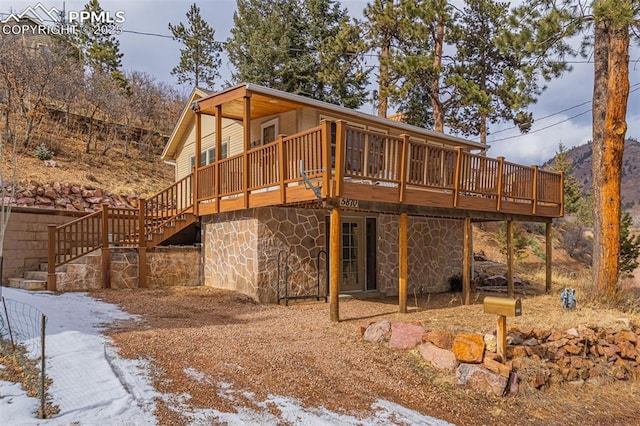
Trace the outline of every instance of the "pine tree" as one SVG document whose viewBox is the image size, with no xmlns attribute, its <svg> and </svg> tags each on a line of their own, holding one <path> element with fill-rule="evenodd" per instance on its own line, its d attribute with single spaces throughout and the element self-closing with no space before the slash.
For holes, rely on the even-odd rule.
<svg viewBox="0 0 640 426">
<path fill-rule="evenodd" d="M 119 42 L 113 34 L 106 33 L 99 28 L 92 20 L 86 20 L 78 27 L 75 34 L 75 42 L 80 48 L 82 52 L 85 65 L 89 66 L 93 71 L 110 75 L 120 88 L 126 89 L 127 83 L 124 75 L 121 70 L 122 65 L 121 60 L 123 56 L 119 49 Z M 98 0 L 91 0 L 84 6 L 84 11 L 100 15 L 103 11 Z"/>
<path fill-rule="evenodd" d="M 583 187 L 573 174 L 573 161 L 568 158 L 568 151 L 564 145 L 560 143 L 553 162 L 552 171 L 561 172 L 564 174 L 564 209 L 566 214 L 573 214 L 579 211 L 581 204 L 584 200 Z"/>
<path fill-rule="evenodd" d="M 171 22 L 168 26 L 172 33 L 174 40 L 180 41 L 184 46 L 180 51 L 180 63 L 171 70 L 172 75 L 177 76 L 178 84 L 187 84 L 197 86 L 204 85 L 209 88 L 214 88 L 216 79 L 220 77 L 218 70 L 221 64 L 220 56 L 222 49 L 221 43 L 215 40 L 215 32 L 200 15 L 200 10 L 194 2 L 186 14 L 187 20 L 187 27 L 182 22 L 174 26 Z"/>
<path fill-rule="evenodd" d="M 631 215 L 625 211 L 622 215 L 621 221 L 620 244 L 621 245 L 620 252 L 619 269 L 622 274 L 632 276 L 633 271 L 639 266 L 638 258 L 640 257 L 640 234 L 635 236 L 631 234 L 631 229 L 633 225 L 633 221 Z"/>
<path fill-rule="evenodd" d="M 237 82 L 250 82 L 293 93 L 301 94 L 320 100 L 355 108 L 365 102 L 367 77 L 359 57 L 352 52 L 359 41 L 356 27 L 350 23 L 346 10 L 340 8 L 339 3 L 333 0 L 312 0 L 308 1 L 286 0 L 238 0 L 231 35 L 225 45 L 230 61 L 237 68 L 232 78 Z"/>
<path fill-rule="evenodd" d="M 562 63 L 565 55 L 573 53 L 566 38 L 581 34 L 585 35 L 583 47 L 593 47 L 594 74 L 592 163 L 594 212 L 593 283 L 604 299 L 611 299 L 616 291 L 619 275 L 621 223 L 621 174 L 625 135 L 627 126 L 625 120 L 629 91 L 629 46 L 632 27 L 637 25 L 640 14 L 640 2 L 633 0 L 564 0 L 559 2 L 551 0 L 528 0 L 514 14 L 513 22 L 529 40 L 525 46 L 544 60 L 550 56 L 549 51 L 557 53 L 556 63 Z"/>
</svg>

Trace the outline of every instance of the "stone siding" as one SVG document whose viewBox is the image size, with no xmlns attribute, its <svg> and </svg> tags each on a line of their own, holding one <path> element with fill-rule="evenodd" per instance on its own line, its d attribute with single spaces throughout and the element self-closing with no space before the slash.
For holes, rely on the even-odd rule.
<svg viewBox="0 0 640 426">
<path fill-rule="evenodd" d="M 204 267 L 204 285 L 239 291 L 261 302 L 275 302 L 277 298 L 277 256 L 283 250 L 289 254 L 289 296 L 316 294 L 318 252 L 326 249 L 325 219 L 327 212 L 323 210 L 266 207 L 203 217 Z M 409 272 L 408 287 L 410 293 L 444 292 L 449 290 L 448 277 L 461 272 L 462 258 L 463 229 L 461 221 L 455 220 L 417 217 L 409 217 Z M 398 216 L 379 214 L 378 219 L 377 276 L 378 290 L 388 295 L 397 295 L 398 279 Z M 325 273 L 323 260 L 321 264 L 321 294 L 324 294 Z M 283 296 L 284 288 L 281 283 L 280 290 Z"/>
<path fill-rule="evenodd" d="M 9 278 L 23 277 L 26 270 L 38 270 L 40 264 L 47 262 L 47 243 L 48 237 L 47 224 L 61 225 L 78 218 L 78 214 L 41 209 L 13 207 L 9 219 L 4 239 L 4 258 L 2 284 L 6 286 Z"/>
<path fill-rule="evenodd" d="M 408 278 L 407 283 L 409 295 L 415 290 L 417 294 L 445 292 L 449 290 L 449 284 L 448 280 L 453 274 L 462 273 L 463 223 L 459 220 L 419 217 L 410 216 L 408 222 Z M 398 257 L 398 241 L 399 217 L 394 215 L 380 215 L 378 221 L 378 289 L 388 295 L 397 295 L 399 270 Z"/>
</svg>

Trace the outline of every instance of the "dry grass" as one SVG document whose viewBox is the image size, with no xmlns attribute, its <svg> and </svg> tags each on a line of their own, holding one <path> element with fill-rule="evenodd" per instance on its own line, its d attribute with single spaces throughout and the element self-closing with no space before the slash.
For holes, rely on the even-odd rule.
<svg viewBox="0 0 640 426">
<path fill-rule="evenodd" d="M 62 125 L 45 121 L 31 143 L 32 149 L 26 152 L 21 151 L 17 161 L 17 182 L 43 184 L 56 182 L 67 183 L 90 188 L 101 188 L 117 194 L 149 196 L 166 187 L 173 182 L 173 167 L 161 162 L 158 153 L 148 156 L 142 154 L 132 146 L 126 156 L 121 141 L 105 155 L 101 155 L 104 144 L 99 141 L 97 150 L 93 149 L 90 154 L 85 153 L 85 135 L 69 131 Z M 43 142 L 55 149 L 56 153 L 53 158 L 60 167 L 45 167 L 43 161 L 38 160 L 33 154 L 33 149 Z M 10 162 L 2 163 L 4 179 L 10 175 Z M 50 135 L 56 135 L 55 139 Z"/>
</svg>

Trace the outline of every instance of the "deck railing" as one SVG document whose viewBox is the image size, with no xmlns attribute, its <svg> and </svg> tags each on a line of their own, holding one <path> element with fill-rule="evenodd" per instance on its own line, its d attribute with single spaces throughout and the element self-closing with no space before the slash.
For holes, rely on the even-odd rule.
<svg viewBox="0 0 640 426">
<path fill-rule="evenodd" d="M 198 169 L 198 203 L 210 203 L 206 214 L 264 205 L 277 205 L 314 200 L 317 193 L 302 190 L 301 164 L 307 178 L 322 186 L 322 197 L 373 199 L 399 203 L 409 203 L 421 205 L 549 216 L 558 216 L 562 210 L 562 175 L 525 166 L 465 151 L 461 148 L 442 147 L 411 139 L 408 135 L 395 136 L 351 126 L 339 121 L 332 126 L 324 121 L 322 125 L 291 136 L 281 136 L 275 141 Z"/>
</svg>

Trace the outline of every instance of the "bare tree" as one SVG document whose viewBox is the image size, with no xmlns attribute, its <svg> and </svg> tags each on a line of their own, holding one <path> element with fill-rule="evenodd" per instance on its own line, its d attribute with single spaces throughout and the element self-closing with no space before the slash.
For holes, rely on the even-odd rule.
<svg viewBox="0 0 640 426">
<path fill-rule="evenodd" d="M 11 211 L 11 207 L 14 200 L 16 187 L 17 157 L 18 146 L 15 137 L 12 141 L 6 140 L 0 132 L 0 184 L 1 188 L 0 193 L 0 286 L 2 285 L 3 277 L 3 265 L 4 241 Z M 5 177 L 4 169 L 9 170 L 9 175 Z M 9 154 L 9 160 L 6 159 L 6 154 Z M 7 161 L 11 162 L 5 167 Z M 9 181 L 4 179 L 8 177 Z"/>
</svg>

